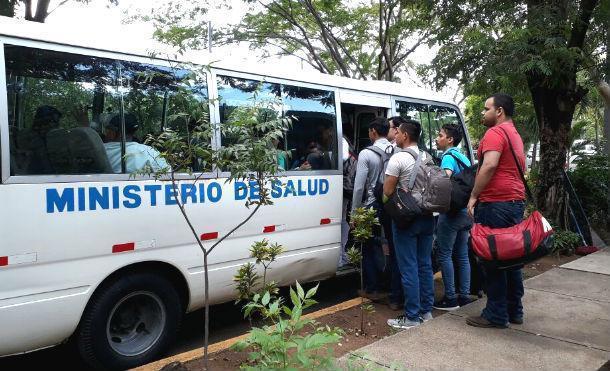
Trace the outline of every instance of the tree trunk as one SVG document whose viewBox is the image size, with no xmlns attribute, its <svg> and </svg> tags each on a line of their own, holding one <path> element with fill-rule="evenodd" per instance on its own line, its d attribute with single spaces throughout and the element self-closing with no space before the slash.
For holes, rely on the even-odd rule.
<svg viewBox="0 0 610 371">
<path fill-rule="evenodd" d="M 15 10 L 16 0 L 0 0 L 0 16 L 13 17 L 15 16 Z"/>
<path fill-rule="evenodd" d="M 572 120 L 576 105 L 582 98 L 583 92 L 576 88 L 575 74 L 571 85 L 553 89 L 545 87 L 542 81 L 530 76 L 528 80 L 539 125 L 540 143 L 539 181 L 537 189 L 537 206 L 545 216 L 555 221 L 560 228 L 566 228 L 569 222 L 567 210 L 568 202 L 564 186 L 563 171 L 565 166 Z"/>
<path fill-rule="evenodd" d="M 602 88 L 600 91 L 604 97 L 604 101 L 606 109 L 604 111 L 604 134 L 606 155 L 610 156 L 610 85 L 610 18 L 609 16 L 606 20 L 606 67 L 604 73 L 606 82 L 605 89 Z M 610 191 L 608 191 L 608 204 L 610 204 Z"/>
<path fill-rule="evenodd" d="M 48 9 L 50 4 L 50 0 L 39 0 L 37 4 L 36 11 L 34 17 L 31 21 L 42 23 L 44 23 L 48 15 Z"/>
</svg>

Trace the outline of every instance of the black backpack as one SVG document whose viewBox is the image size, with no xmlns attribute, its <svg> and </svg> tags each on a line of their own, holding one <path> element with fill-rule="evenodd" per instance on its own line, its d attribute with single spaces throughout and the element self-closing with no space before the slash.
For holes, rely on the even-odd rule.
<svg viewBox="0 0 610 371">
<path fill-rule="evenodd" d="M 382 168 L 374 188 L 373 194 L 376 200 L 380 203 L 382 203 L 383 195 L 383 185 L 385 178 L 385 172 L 390 158 L 395 152 L 395 147 L 391 145 L 386 147 L 385 151 L 373 145 L 365 148 L 370 150 L 379 156 L 381 162 Z"/>
<path fill-rule="evenodd" d="M 468 166 L 457 156 L 449 152 L 444 155 L 450 155 L 456 160 L 461 171 L 458 173 L 453 173 L 450 179 L 452 185 L 450 206 L 449 207 L 449 212 L 456 212 L 466 208 L 473 188 L 478 167 L 478 165 L 474 165 Z"/>
</svg>

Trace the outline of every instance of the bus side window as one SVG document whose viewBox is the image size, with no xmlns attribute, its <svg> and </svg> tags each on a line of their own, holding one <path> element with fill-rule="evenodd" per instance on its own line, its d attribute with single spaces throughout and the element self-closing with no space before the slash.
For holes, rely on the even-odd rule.
<svg viewBox="0 0 610 371">
<path fill-rule="evenodd" d="M 338 170 L 338 158 L 337 125 L 334 92 L 330 91 L 287 85 L 282 85 L 283 91 L 284 115 L 294 117 L 291 128 L 286 135 L 286 149 L 291 155 L 289 169 L 310 170 Z"/>
<path fill-rule="evenodd" d="M 284 138 L 276 143 L 276 148 L 286 153 L 278 155 L 278 165 L 281 170 L 313 170 L 338 169 L 337 152 L 336 118 L 334 93 L 330 91 L 280 84 L 271 83 L 219 75 L 217 82 L 218 86 L 220 119 L 222 125 L 230 125 L 233 113 L 237 108 L 251 105 L 254 99 L 265 108 L 261 110 L 259 120 L 269 120 L 284 116 L 294 117 L 291 128 L 287 133 Z M 235 141 L 223 133 L 222 144 L 226 145 Z"/>
<path fill-rule="evenodd" d="M 11 175 L 77 174 L 112 173 L 99 130 L 103 111 L 117 109 L 116 68 L 115 60 L 5 44 L 4 48 L 8 99 L 9 137 L 11 160 Z"/>
<path fill-rule="evenodd" d="M 169 166 L 157 150 L 143 143 L 150 136 L 156 137 L 166 128 L 182 133 L 186 137 L 189 132 L 209 118 L 209 107 L 205 73 L 197 73 L 181 67 L 170 67 L 127 61 L 120 61 L 123 107 L 125 127 L 125 154 L 121 155 L 120 135 L 107 138 L 108 155 L 115 172 L 136 173 L 147 169 L 158 171 Z M 191 165 L 193 172 L 210 172 L 212 167 L 195 158 Z M 113 128 L 111 124 L 106 132 L 112 135 Z"/>
</svg>

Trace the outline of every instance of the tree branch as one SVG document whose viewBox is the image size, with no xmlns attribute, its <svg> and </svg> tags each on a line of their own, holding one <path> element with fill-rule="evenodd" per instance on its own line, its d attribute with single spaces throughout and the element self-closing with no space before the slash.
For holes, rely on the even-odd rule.
<svg viewBox="0 0 610 371">
<path fill-rule="evenodd" d="M 208 255 L 212 252 L 214 248 L 227 238 L 234 232 L 249 221 L 263 204 L 259 203 L 256 206 L 246 219 L 241 222 L 230 231 L 226 234 L 210 247 L 210 249 L 205 252 L 203 252 L 207 255 Z"/>
<path fill-rule="evenodd" d="M 577 16 L 572 26 L 570 37 L 568 44 L 568 48 L 576 47 L 582 49 L 587 31 L 590 24 L 590 21 L 594 10 L 599 0 L 583 0 L 580 5 L 579 11 Z"/>
<path fill-rule="evenodd" d="M 351 77 L 351 74 L 343 58 L 340 54 L 337 48 L 338 46 L 335 39 L 332 34 L 326 26 L 324 22 L 310 0 L 304 0 L 304 3 L 318 25 L 320 29 L 322 38 L 323 41 L 338 67 L 342 71 L 343 75 L 347 77 Z"/>
<path fill-rule="evenodd" d="M 50 11 L 47 14 L 47 16 L 51 14 L 57 10 L 60 7 L 64 5 L 71 0 L 64 0 L 62 1 Z"/>
<path fill-rule="evenodd" d="M 265 8 L 286 20 L 300 31 L 304 39 L 304 43 L 306 44 L 306 49 L 310 52 L 312 57 L 318 65 L 330 73 L 330 68 L 326 64 L 316 53 L 315 48 L 311 42 L 307 32 L 302 25 L 301 26 L 294 17 L 295 16 L 291 8 L 289 12 L 277 3 L 272 3 L 280 10 L 277 10 L 270 6 L 260 1 L 258 2 L 265 7 Z"/>
</svg>

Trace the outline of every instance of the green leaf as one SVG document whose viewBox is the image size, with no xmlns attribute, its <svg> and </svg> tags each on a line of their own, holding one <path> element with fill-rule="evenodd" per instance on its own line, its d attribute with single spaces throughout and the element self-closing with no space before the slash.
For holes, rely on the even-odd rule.
<svg viewBox="0 0 610 371">
<path fill-rule="evenodd" d="M 296 306 L 300 304 L 300 301 L 296 293 L 291 286 L 290 291 L 290 295 L 293 306 Z"/>
<path fill-rule="evenodd" d="M 299 320 L 302 314 L 302 308 L 299 306 L 295 306 L 292 311 L 292 313 L 291 317 L 292 321 L 296 321 Z"/>
<path fill-rule="evenodd" d="M 264 294 L 261 302 L 263 305 L 267 305 L 269 302 L 271 297 L 269 292 L 265 292 L 265 294 Z"/>
<path fill-rule="evenodd" d="M 309 290 L 305 296 L 306 299 L 308 299 L 315 295 L 318 289 L 319 286 L 319 282 L 317 285 Z"/>
<path fill-rule="evenodd" d="M 304 299 L 305 295 L 304 291 L 302 287 L 299 283 L 300 282 L 296 281 L 296 286 L 298 294 L 298 296 L 300 299 Z"/>
</svg>

